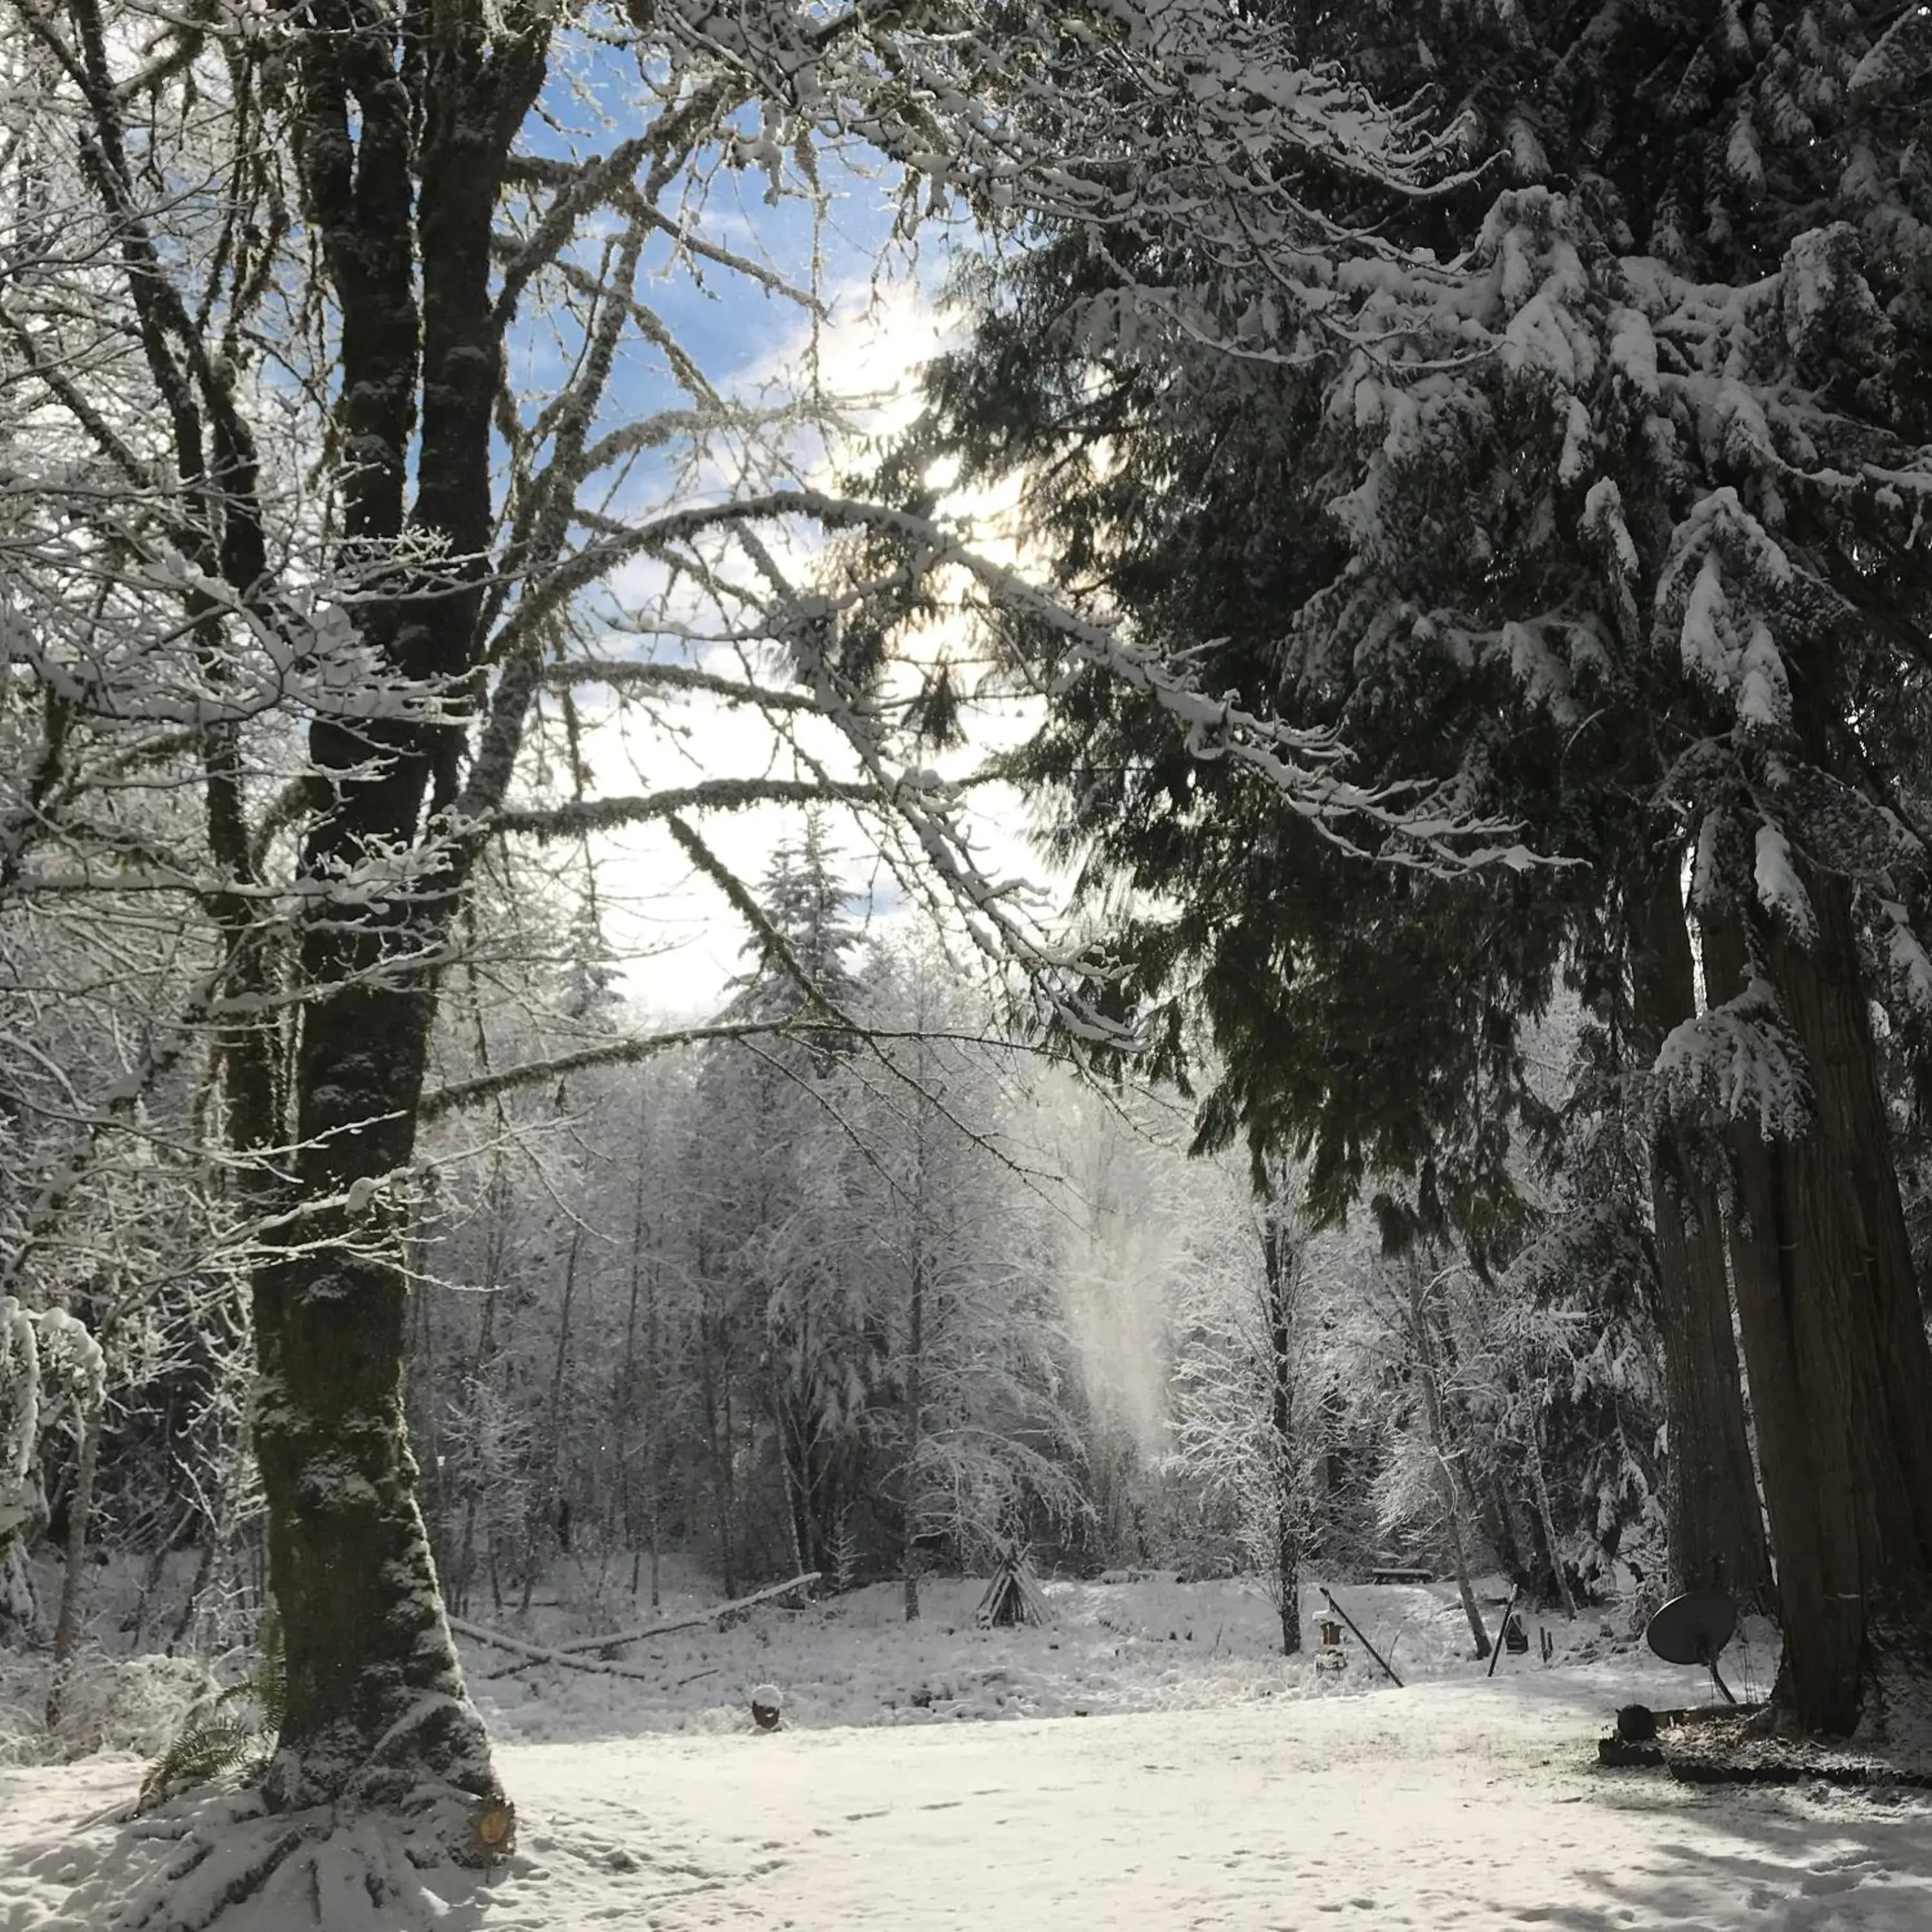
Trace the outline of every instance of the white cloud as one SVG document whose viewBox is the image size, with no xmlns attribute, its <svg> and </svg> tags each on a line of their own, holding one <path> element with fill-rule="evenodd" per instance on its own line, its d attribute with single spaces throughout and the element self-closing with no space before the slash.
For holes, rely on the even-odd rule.
<svg viewBox="0 0 1932 1932">
<path fill-rule="evenodd" d="M 713 1010 L 742 961 L 743 923 L 664 832 L 645 826 L 594 840 L 607 934 L 620 954 L 627 992 L 657 1012 L 682 1016 Z M 912 274 L 854 283 L 840 291 L 828 320 L 794 328 L 722 385 L 742 400 L 803 394 L 852 400 L 845 413 L 856 435 L 884 436 L 906 427 L 918 406 L 914 378 L 955 324 Z M 691 697 L 668 705 L 602 709 L 585 734 L 584 750 L 599 796 L 632 795 L 712 777 L 808 777 L 814 763 L 835 778 L 856 776 L 851 754 L 829 725 L 806 718 L 789 743 L 758 712 Z M 1047 868 L 1025 838 L 1024 804 L 1010 787 L 975 787 L 971 818 L 976 856 L 988 873 L 1047 883 Z M 701 832 L 720 859 L 748 882 L 758 882 L 777 845 L 799 824 L 795 808 L 768 805 L 706 818 Z M 968 712 L 970 743 L 932 760 L 949 780 L 966 777 L 991 752 L 1016 744 L 1030 728 L 1036 708 L 1010 703 Z M 870 892 L 876 918 L 887 922 L 916 916 L 874 848 L 868 828 L 834 829 L 856 888 Z M 1021 558 L 1010 490 L 955 502 L 949 508 L 972 519 L 976 542 L 1006 562 Z M 624 601 L 652 604 L 667 587 L 661 566 L 639 564 L 623 572 L 614 586 Z M 802 465 L 818 482 L 854 452 L 850 445 L 829 448 L 813 442 Z M 722 496 L 735 480 L 732 466 L 719 459 L 692 480 L 701 496 Z M 919 657 L 952 652 L 959 634 L 947 630 L 913 641 Z M 700 660 L 727 676 L 743 674 L 729 650 L 711 647 Z M 780 561 L 791 568 L 808 564 L 809 549 L 796 537 L 784 547 Z M 595 702 L 585 693 L 579 705 L 589 715 Z M 634 654 L 620 638 L 614 654 Z M 693 646 L 670 645 L 682 658 Z"/>
</svg>

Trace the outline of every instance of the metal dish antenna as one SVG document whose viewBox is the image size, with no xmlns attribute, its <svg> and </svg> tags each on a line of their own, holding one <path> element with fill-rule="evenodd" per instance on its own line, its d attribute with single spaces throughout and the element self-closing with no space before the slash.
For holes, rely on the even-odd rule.
<svg viewBox="0 0 1932 1932">
<path fill-rule="evenodd" d="M 1737 1620 L 1736 1605 L 1721 1588 L 1710 1587 L 1688 1592 L 1664 1604 L 1649 1620 L 1645 1634 L 1650 1648 L 1662 1660 L 1680 1665 L 1704 1665 L 1709 1671 L 1714 1687 L 1728 1703 L 1738 1702 L 1718 1672 L 1718 1658 L 1735 1632 Z"/>
</svg>

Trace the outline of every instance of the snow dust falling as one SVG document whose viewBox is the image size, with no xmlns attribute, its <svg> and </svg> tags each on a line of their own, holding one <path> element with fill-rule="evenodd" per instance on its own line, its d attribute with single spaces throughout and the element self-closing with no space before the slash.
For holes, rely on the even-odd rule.
<svg viewBox="0 0 1932 1932">
<path fill-rule="evenodd" d="M 1185 1114 L 1143 1106 L 1130 1113 L 1106 1096 L 1082 1090 L 1069 1082 L 1059 1086 L 1049 1100 L 1047 1159 L 1062 1182 L 1064 1214 L 1060 1224 L 1060 1280 L 1064 1318 L 1076 1350 L 1088 1401 L 1098 1419 L 1151 1465 L 1168 1451 L 1172 1318 L 1182 1283 L 1198 1262 L 1202 1235 L 1243 1210 L 1218 1164 L 1186 1160 Z"/>
</svg>

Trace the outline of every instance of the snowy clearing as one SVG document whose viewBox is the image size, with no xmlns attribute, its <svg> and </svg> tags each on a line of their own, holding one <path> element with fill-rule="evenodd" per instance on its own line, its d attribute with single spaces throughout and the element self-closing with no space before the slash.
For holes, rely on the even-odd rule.
<svg viewBox="0 0 1932 1932">
<path fill-rule="evenodd" d="M 643 1731 L 743 1732 L 750 1688 L 770 1680 L 784 1689 L 788 1728 L 1096 1715 L 1370 1688 L 1382 1674 L 1352 1638 L 1341 1683 L 1313 1682 L 1311 1657 L 1282 1658 L 1277 1616 L 1261 1588 L 1244 1579 L 1179 1583 L 1171 1572 L 1125 1572 L 1133 1580 L 1046 1584 L 1054 1627 L 980 1630 L 973 1622 L 986 1579 L 934 1578 L 922 1586 L 922 1617 L 908 1624 L 898 1585 L 874 1585 L 800 1610 L 762 1610 L 728 1629 L 695 1628 L 625 1651 L 624 1661 L 659 1670 L 654 1684 L 542 1666 L 498 1676 L 512 1660 L 482 1645 L 464 1644 L 468 1678 L 496 1738 L 531 1742 Z M 1404 1678 L 1462 1669 L 1471 1644 L 1451 1585 L 1336 1589 L 1368 1637 Z M 598 1624 L 580 1610 L 534 1625 L 541 1642 L 563 1642 L 595 1634 Z M 1570 1627 L 1551 1619 L 1569 1654 L 1608 1646 L 1595 1618 Z M 1313 1584 L 1303 1589 L 1303 1627 L 1312 1641 L 1326 1606 Z M 666 1617 L 706 1600 L 689 1588 L 665 1598 Z M 1499 1582 L 1490 1590 L 1489 1620 L 1498 1622 L 1503 1594 Z"/>
<path fill-rule="evenodd" d="M 688 1632 L 662 1646 L 667 1686 L 544 1672 L 486 1685 L 502 1772 L 521 1811 L 521 1850 L 508 1868 L 464 1892 L 431 1874 L 448 1932 L 553 1932 L 732 1927 L 920 1932 L 987 1923 L 1058 1929 L 1642 1927 L 1919 1932 L 1932 1922 L 1932 1802 L 1811 1787 L 1716 1792 L 1596 1766 L 1595 1744 L 1619 1703 L 1700 1702 L 1698 1678 L 1620 1646 L 1610 1653 L 1595 1621 L 1550 1622 L 1570 1658 L 1505 1658 L 1492 1680 L 1463 1654 L 1447 1587 L 1338 1591 L 1372 1638 L 1424 1681 L 1372 1689 L 1358 1649 L 1339 1684 L 1259 1650 L 1271 1612 L 1258 1592 L 1154 1576 L 1118 1585 L 1054 1585 L 1054 1629 L 981 1632 L 938 1618 L 970 1610 L 970 1581 L 937 1585 L 921 1625 L 892 1624 L 884 1588 L 794 1614 L 763 1611 L 728 1632 Z M 160 1852 L 100 1817 L 125 1801 L 140 1767 L 124 1753 L 54 1769 L 0 1769 L 0 1932 L 104 1932 Z M 785 1688 L 788 1729 L 755 1736 L 739 1692 L 765 1676 Z M 272 1894 L 241 1922 L 246 1932 L 293 1932 L 290 1900 Z M 969 1723 L 1033 1705 L 1092 1715 Z M 328 1922 L 349 1932 L 393 1932 L 374 1910 Z"/>
</svg>

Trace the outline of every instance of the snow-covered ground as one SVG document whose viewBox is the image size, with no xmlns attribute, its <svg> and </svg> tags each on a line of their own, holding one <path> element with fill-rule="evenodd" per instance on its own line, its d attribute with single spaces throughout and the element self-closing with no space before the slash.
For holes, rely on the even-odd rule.
<svg viewBox="0 0 1932 1932">
<path fill-rule="evenodd" d="M 628 1654 L 662 1653 L 662 1685 L 552 1672 L 484 1684 L 522 1823 L 518 1857 L 483 1888 L 446 1900 L 448 1932 L 556 1932 L 728 1927 L 928 1932 L 988 1924 L 1056 1932 L 1106 1928 L 1645 1928 L 1923 1932 L 1932 1926 L 1932 1803 L 1808 1787 L 1714 1791 L 1596 1767 L 1595 1743 L 1619 1703 L 1698 1702 L 1698 1678 L 1608 1642 L 1594 1622 L 1550 1624 L 1558 1658 L 1505 1658 L 1492 1680 L 1468 1659 L 1452 1592 L 1359 1588 L 1338 1594 L 1410 1685 L 1378 1688 L 1359 1658 L 1339 1681 L 1264 1656 L 1269 1606 L 1238 1585 L 1181 1586 L 1163 1578 L 1053 1588 L 1056 1630 L 993 1634 L 970 1628 L 970 1585 L 935 1586 L 920 1626 L 893 1622 L 884 1590 L 799 1613 L 761 1610 L 729 1633 L 687 1632 Z M 54 1770 L 0 1769 L 0 1932 L 103 1932 L 142 1849 L 87 1817 L 126 1798 L 138 1761 L 108 1754 Z M 787 1729 L 754 1733 L 742 1694 L 764 1678 L 787 1691 Z M 249 1932 L 296 1932 L 279 1904 Z M 1729 1656 L 1736 1678 L 1769 1668 L 1762 1644 L 1752 1664 Z M 385 1932 L 377 1912 L 343 1924 Z"/>
<path fill-rule="evenodd" d="M 472 1689 L 498 1738 L 530 1742 L 636 1732 L 745 1732 L 752 1687 L 770 1681 L 784 1690 L 788 1727 L 935 1723 L 1108 1714 L 1367 1691 L 1386 1681 L 1354 1635 L 1344 1635 L 1347 1669 L 1338 1679 L 1316 1670 L 1312 1654 L 1282 1658 L 1278 1615 L 1262 1589 L 1245 1579 L 1180 1584 L 1170 1572 L 1121 1572 L 1096 1582 L 1048 1582 L 1044 1592 L 1056 1617 L 1053 1628 L 980 1630 L 973 1623 L 984 1580 L 934 1579 L 922 1588 L 921 1620 L 907 1624 L 898 1586 L 871 1586 L 797 1611 L 763 1607 L 732 1630 L 690 1629 L 624 1651 L 622 1661 L 652 1672 L 650 1683 L 538 1666 L 499 1676 L 512 1659 L 481 1646 L 464 1646 Z M 1469 1675 L 1472 1639 L 1452 1584 L 1334 1587 L 1342 1607 L 1404 1682 Z M 1559 1662 L 1575 1665 L 1633 1648 L 1627 1614 L 1530 1617 L 1526 1620 L 1532 1642 L 1546 1628 Z M 550 1644 L 646 1621 L 626 1598 L 603 1616 L 539 1610 L 525 1634 Z M 1726 1654 L 1738 1695 L 1764 1694 L 1776 1662 L 1766 1630 Z M 1670 1703 L 1696 1702 L 1704 1690 L 1701 1672 L 1666 1672 Z M 665 1619 L 716 1598 L 682 1578 L 685 1586 L 664 1595 Z M 1312 1582 L 1302 1590 L 1303 1628 L 1311 1641 L 1329 1610 Z M 1505 1594 L 1499 1582 L 1480 1592 L 1489 1628 L 1499 1625 Z M 1510 1672 L 1542 1666 L 1513 1659 Z"/>
<path fill-rule="evenodd" d="M 744 1732 L 751 1688 L 771 1681 L 783 1690 L 791 1728 L 1090 1715 L 1363 1690 L 1384 1680 L 1358 1642 L 1346 1640 L 1348 1666 L 1340 1682 L 1314 1672 L 1310 1658 L 1282 1658 L 1277 1614 L 1259 1588 L 1244 1580 L 1180 1584 L 1167 1572 L 1094 1583 L 1048 1582 L 1045 1592 L 1056 1618 L 1053 1628 L 982 1630 L 973 1622 L 984 1580 L 934 1580 L 923 1587 L 920 1622 L 905 1623 L 898 1586 L 875 1586 L 796 1611 L 763 1608 L 733 1630 L 690 1629 L 626 1651 L 624 1662 L 652 1672 L 651 1684 L 538 1666 L 500 1676 L 509 1658 L 479 1646 L 465 1646 L 472 1686 L 497 1736 L 534 1742 L 609 1731 Z M 1472 1643 L 1451 1586 L 1336 1590 L 1367 1637 L 1403 1678 L 1461 1670 Z M 1568 1626 L 1559 1617 L 1548 1625 L 1569 1650 L 1606 1646 L 1597 1618 Z M 564 1642 L 598 1628 L 580 1614 L 536 1622 L 538 1642 Z M 1326 1608 L 1315 1586 L 1304 1589 L 1304 1628 L 1312 1639 Z M 706 1599 L 682 1591 L 665 1598 L 665 1618 Z M 1492 1626 L 1500 1620 L 1501 1597 L 1487 1612 Z"/>
</svg>

